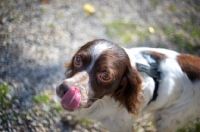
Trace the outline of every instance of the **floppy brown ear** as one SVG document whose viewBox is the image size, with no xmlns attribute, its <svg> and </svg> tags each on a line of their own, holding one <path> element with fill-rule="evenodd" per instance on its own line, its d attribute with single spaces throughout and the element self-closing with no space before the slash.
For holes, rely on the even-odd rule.
<svg viewBox="0 0 200 132">
<path fill-rule="evenodd" d="M 142 82 L 140 77 L 136 69 L 132 67 L 129 67 L 125 73 L 125 74 L 118 88 L 115 92 L 113 96 L 114 96 L 114 98 L 120 102 L 120 105 L 123 105 L 128 111 L 129 112 L 135 115 L 138 115 L 139 107 L 140 103 L 142 102 L 143 98 L 141 92 L 142 94 L 141 84 Z"/>
</svg>

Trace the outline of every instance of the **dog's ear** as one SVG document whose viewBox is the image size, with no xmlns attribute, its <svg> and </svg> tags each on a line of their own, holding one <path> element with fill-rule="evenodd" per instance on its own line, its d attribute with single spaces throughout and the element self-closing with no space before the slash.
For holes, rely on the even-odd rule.
<svg viewBox="0 0 200 132">
<path fill-rule="evenodd" d="M 135 115 L 138 115 L 139 107 L 139 106 L 143 99 L 142 95 L 142 91 L 141 84 L 142 82 L 137 70 L 134 68 L 130 66 L 129 66 L 126 71 L 124 77 L 122 79 L 120 84 L 118 88 L 115 92 L 113 96 L 114 96 L 114 98 L 120 102 L 120 105 L 123 105 L 128 111 L 129 112 Z"/>
</svg>

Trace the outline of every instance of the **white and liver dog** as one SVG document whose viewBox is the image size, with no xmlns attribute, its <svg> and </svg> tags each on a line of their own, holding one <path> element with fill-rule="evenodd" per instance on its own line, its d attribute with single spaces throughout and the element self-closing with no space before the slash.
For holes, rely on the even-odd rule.
<svg viewBox="0 0 200 132">
<path fill-rule="evenodd" d="M 155 125 L 158 132 L 173 132 L 184 125 L 187 122 L 200 116 L 200 58 L 186 54 L 181 54 L 167 49 L 147 48 L 139 48 L 125 49 L 112 42 L 105 40 L 93 40 L 95 41 L 88 42 L 77 51 L 68 67 L 66 74 L 66 78 L 56 89 L 57 94 L 61 99 L 61 103 L 64 108 L 80 116 L 99 121 L 111 132 L 129 132 L 133 131 L 133 124 L 136 118 L 138 118 L 145 111 L 153 112 L 155 117 Z"/>
</svg>

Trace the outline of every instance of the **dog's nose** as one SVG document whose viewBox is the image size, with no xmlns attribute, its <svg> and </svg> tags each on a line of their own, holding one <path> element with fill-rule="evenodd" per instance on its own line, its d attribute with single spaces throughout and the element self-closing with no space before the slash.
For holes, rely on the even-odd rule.
<svg viewBox="0 0 200 132">
<path fill-rule="evenodd" d="M 70 88 L 68 84 L 64 82 L 62 83 L 56 88 L 56 92 L 59 97 L 62 98 L 65 94 Z"/>
</svg>

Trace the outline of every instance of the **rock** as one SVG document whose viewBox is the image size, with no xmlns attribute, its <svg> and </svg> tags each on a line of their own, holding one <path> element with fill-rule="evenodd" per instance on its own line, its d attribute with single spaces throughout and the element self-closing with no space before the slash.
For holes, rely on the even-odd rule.
<svg viewBox="0 0 200 132">
<path fill-rule="evenodd" d="M 66 119 L 70 121 L 71 120 L 73 119 L 72 115 L 67 115 Z M 65 118 L 64 116 L 63 118 Z"/>
<path fill-rule="evenodd" d="M 31 125 L 35 127 L 36 126 L 38 126 L 36 121 L 32 121 L 31 124 Z"/>
<path fill-rule="evenodd" d="M 7 123 L 8 128 L 11 128 L 11 124 L 8 120 Z"/>
<path fill-rule="evenodd" d="M 18 116 L 18 122 L 21 126 L 23 123 L 22 119 Z"/>
<path fill-rule="evenodd" d="M 2 18 L 1 22 L 4 24 L 6 23 L 6 18 L 4 18 L 6 17 Z"/>
<path fill-rule="evenodd" d="M 13 112 L 18 115 L 20 113 L 18 109 L 13 109 Z M 16 107 L 15 106 L 15 108 L 16 108 Z"/>
<path fill-rule="evenodd" d="M 50 125 L 48 124 L 50 123 L 46 120 L 42 120 L 41 123 L 46 126 Z"/>
<path fill-rule="evenodd" d="M 17 105 L 19 105 L 20 104 L 19 99 L 14 99 L 13 103 Z"/>
<path fill-rule="evenodd" d="M 12 98 L 12 97 L 8 92 L 6 95 L 6 99 L 10 101 Z"/>
<path fill-rule="evenodd" d="M 34 119 L 29 115 L 27 115 L 26 118 L 27 120 L 32 121 Z"/>
</svg>

